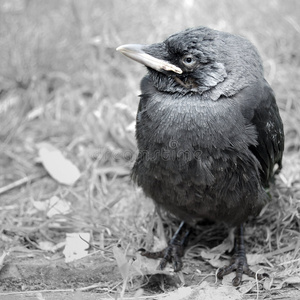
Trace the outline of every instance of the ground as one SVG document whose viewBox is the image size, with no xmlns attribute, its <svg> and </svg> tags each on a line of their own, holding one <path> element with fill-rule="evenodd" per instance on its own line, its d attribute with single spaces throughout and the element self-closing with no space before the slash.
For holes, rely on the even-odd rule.
<svg viewBox="0 0 300 300">
<path fill-rule="evenodd" d="M 55 0 L 51 1 L 23 0 L 3 0 L 0 4 L 0 215 L 1 222 L 0 251 L 0 299 L 183 299 L 275 299 L 299 299 L 300 277 L 299 229 L 300 173 L 300 120 L 299 116 L 300 78 L 300 6 L 297 0 L 252 0 L 195 1 L 191 0 L 143 1 Z M 286 142 L 282 171 L 270 189 L 272 200 L 263 210 L 258 218 L 249 220 L 246 226 L 246 247 L 253 270 L 268 273 L 271 277 L 260 283 L 245 277 L 242 286 L 236 289 L 231 286 L 232 277 L 228 276 L 221 282 L 215 280 L 216 269 L 228 261 L 228 251 L 232 245 L 230 230 L 221 224 L 198 224 L 184 259 L 183 273 L 174 274 L 170 266 L 164 274 L 158 274 L 156 262 L 143 259 L 138 253 L 139 248 L 161 248 L 176 229 L 178 222 L 169 218 L 162 212 L 159 218 L 152 202 L 130 180 L 130 169 L 137 154 L 134 133 L 135 115 L 138 103 L 139 81 L 146 71 L 142 66 L 131 61 L 115 51 L 116 46 L 128 43 L 148 44 L 161 41 L 171 34 L 187 28 L 200 25 L 243 35 L 253 42 L 262 56 L 266 78 L 274 90 L 285 128 Z M 72 262 L 65 262 L 64 251 L 67 233 L 89 233 L 88 256 Z M 53 147 L 64 165 L 70 162 L 79 170 L 79 178 L 72 184 L 69 177 L 61 177 L 61 166 L 40 151 Z M 50 214 L 54 200 L 67 205 L 68 211 Z"/>
</svg>

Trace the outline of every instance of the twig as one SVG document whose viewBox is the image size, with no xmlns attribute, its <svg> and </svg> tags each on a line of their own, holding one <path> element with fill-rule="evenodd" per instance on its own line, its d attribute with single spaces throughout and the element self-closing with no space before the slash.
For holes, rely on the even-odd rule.
<svg viewBox="0 0 300 300">
<path fill-rule="evenodd" d="M 66 292 L 74 292 L 77 290 L 73 289 L 60 289 L 58 290 L 36 290 L 30 291 L 14 292 L 0 293 L 0 296 L 17 295 L 25 294 L 32 294 L 45 293 L 49 293 Z"/>
<path fill-rule="evenodd" d="M 1 296 L 18 295 L 22 295 L 46 293 L 55 293 L 70 292 L 87 291 L 95 288 L 100 287 L 100 283 L 99 283 L 89 286 L 76 289 L 66 289 L 50 290 L 44 289 L 46 290 L 36 290 L 28 291 L 14 292 L 0 293 L 0 298 Z M 110 297 L 109 299 L 111 299 Z M 105 290 L 106 292 L 106 289 Z"/>
<path fill-rule="evenodd" d="M 265 257 L 274 257 L 275 255 L 282 254 L 286 252 L 288 252 L 294 250 L 296 246 L 296 244 L 293 244 L 293 245 L 285 247 L 286 248 L 283 248 L 276 250 L 275 251 L 264 254 Z"/>
<path fill-rule="evenodd" d="M 259 285 L 258 276 L 258 272 L 262 269 L 260 269 L 256 272 L 255 277 L 256 287 L 257 291 L 256 298 L 258 300 L 259 298 Z"/>
<path fill-rule="evenodd" d="M 47 173 L 40 174 L 41 173 L 37 174 L 33 174 L 20 179 L 5 186 L 0 188 L 0 195 L 20 186 L 34 180 L 44 177 L 46 174 Z"/>
<path fill-rule="evenodd" d="M 298 259 L 290 260 L 279 264 L 276 266 L 279 266 L 291 263 L 296 262 L 298 262 L 300 259 L 299 257 Z"/>
<path fill-rule="evenodd" d="M 88 244 L 90 247 L 95 249 L 98 250 L 97 253 L 98 251 L 101 252 L 106 252 L 112 254 L 113 252 L 109 250 L 107 250 L 103 248 L 93 245 L 93 244 L 86 240 L 79 234 L 79 238 Z M 90 255 L 94 255 L 96 253 L 94 252 L 95 253 L 91 253 Z"/>
<path fill-rule="evenodd" d="M 99 282 L 101 283 L 98 283 L 88 286 L 80 288 L 77 288 L 76 291 L 88 291 L 93 289 L 98 288 L 104 285 L 102 284 L 104 283 Z"/>
</svg>

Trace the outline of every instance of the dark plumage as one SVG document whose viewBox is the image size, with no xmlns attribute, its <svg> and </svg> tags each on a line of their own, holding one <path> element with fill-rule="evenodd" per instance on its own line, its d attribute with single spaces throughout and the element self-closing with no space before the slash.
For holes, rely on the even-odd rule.
<svg viewBox="0 0 300 300">
<path fill-rule="evenodd" d="M 245 38 L 203 27 L 199 27 L 174 34 L 163 42 L 147 46 L 139 45 L 125 45 L 118 48 L 122 53 L 147 66 L 148 74 L 142 79 L 141 86 L 142 92 L 137 115 L 136 135 L 139 154 L 132 171 L 133 178 L 154 201 L 184 222 L 166 250 L 155 254 L 145 251 L 144 255 L 151 257 L 163 257 L 161 267 L 164 267 L 167 261 L 173 261 L 175 270 L 179 270 L 182 265 L 180 258 L 190 227 L 202 218 L 237 226 L 236 251 L 240 254 L 234 256 L 230 267 L 226 267 L 219 271 L 219 278 L 235 269 L 237 274 L 233 284 L 240 284 L 243 271 L 249 275 L 254 276 L 248 267 L 244 251 L 242 225 L 249 216 L 256 216 L 269 199 L 265 190 L 274 174 L 273 170 L 276 163 L 280 171 L 284 144 L 283 126 L 272 89 L 264 78 L 261 60 L 254 46 Z"/>
</svg>

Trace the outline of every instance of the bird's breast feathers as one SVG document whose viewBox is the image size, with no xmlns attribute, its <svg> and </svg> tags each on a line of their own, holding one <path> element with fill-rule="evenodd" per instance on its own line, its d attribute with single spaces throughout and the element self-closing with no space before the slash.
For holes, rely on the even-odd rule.
<svg viewBox="0 0 300 300">
<path fill-rule="evenodd" d="M 252 168 L 251 175 L 258 172 L 259 164 L 249 149 L 249 145 L 255 145 L 257 137 L 255 127 L 247 123 L 241 113 L 237 102 L 229 98 L 220 99 L 218 102 L 214 101 L 201 100 L 200 96 L 193 95 L 182 97 L 169 94 L 156 94 L 140 100 L 144 102 L 143 107 L 138 114 L 137 128 L 137 138 L 140 155 L 140 163 L 145 167 L 145 171 L 155 177 L 167 176 L 174 185 L 185 180 L 206 186 L 214 184 L 216 177 L 220 179 L 225 176 L 233 176 L 239 181 L 239 176 L 234 175 L 242 170 Z"/>
<path fill-rule="evenodd" d="M 170 141 L 175 142 L 178 146 L 178 150 L 189 150 L 197 148 L 212 150 L 234 148 L 238 151 L 246 147 L 250 144 L 255 144 L 256 140 L 256 132 L 254 126 L 247 123 L 242 114 L 239 107 L 239 103 L 230 98 L 221 98 L 218 101 L 202 100 L 200 96 L 196 94 L 192 94 L 188 96 L 182 96 L 163 93 L 158 93 L 148 97 L 143 109 L 139 113 L 137 127 L 138 134 L 145 134 L 151 130 L 152 134 L 148 136 L 147 144 L 166 144 Z"/>
</svg>

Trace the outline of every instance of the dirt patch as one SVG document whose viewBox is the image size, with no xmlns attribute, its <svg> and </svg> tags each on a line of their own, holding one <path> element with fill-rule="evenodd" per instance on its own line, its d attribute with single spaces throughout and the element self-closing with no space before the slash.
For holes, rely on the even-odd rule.
<svg viewBox="0 0 300 300">
<path fill-rule="evenodd" d="M 50 260 L 41 254 L 37 254 L 29 258 L 20 258 L 13 254 L 9 256 L 0 273 L 0 298 L 9 300 L 12 299 L 66 299 L 100 299 L 118 295 L 123 281 L 116 262 L 110 259 L 105 258 L 98 253 L 70 263 L 65 263 L 63 259 L 54 260 Z M 212 273 L 213 268 L 208 264 L 200 260 L 194 260 L 190 262 L 185 262 L 186 267 L 183 275 L 179 276 L 175 274 L 169 276 L 158 274 L 150 276 L 137 276 L 128 282 L 126 295 L 133 297 L 138 287 L 142 287 L 144 295 L 152 296 L 174 291 L 184 284 L 189 285 L 196 285 L 204 279 L 205 275 L 201 275 L 199 271 L 201 269 L 201 274 L 207 274 Z M 212 276 L 207 279 L 210 283 L 214 281 L 214 277 Z"/>
<path fill-rule="evenodd" d="M 105 259 L 99 255 L 93 255 L 68 264 L 61 259 L 54 261 L 50 261 L 42 257 L 36 257 L 28 259 L 11 259 L 11 262 L 5 265 L 1 271 L 0 276 L 0 292 L 19 291 L 23 291 L 69 289 L 76 289 L 89 286 L 94 284 L 99 283 L 98 289 L 102 288 L 108 290 L 109 287 L 114 285 L 122 279 L 118 271 L 116 263 Z"/>
</svg>

